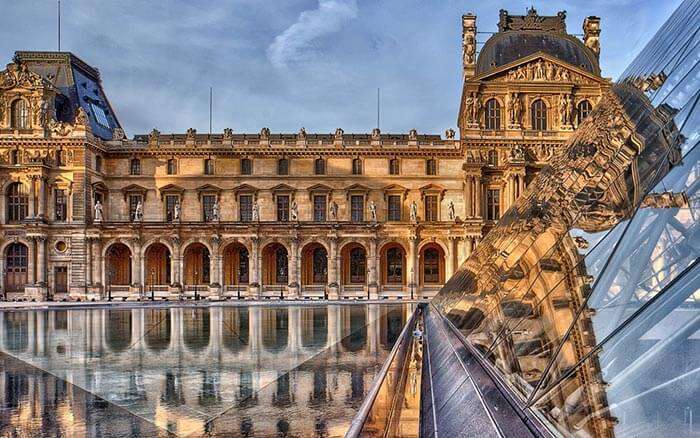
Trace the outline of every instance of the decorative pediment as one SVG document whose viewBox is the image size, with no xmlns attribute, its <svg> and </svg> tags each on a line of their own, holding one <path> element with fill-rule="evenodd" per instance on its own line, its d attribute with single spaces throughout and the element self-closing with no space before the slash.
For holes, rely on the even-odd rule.
<svg viewBox="0 0 700 438">
<path fill-rule="evenodd" d="M 218 193 L 222 191 L 222 189 L 217 186 L 210 184 L 206 184 L 201 186 L 196 189 L 200 194 L 206 192 L 214 192 Z"/>
<path fill-rule="evenodd" d="M 386 193 L 399 193 L 404 194 L 408 192 L 407 188 L 398 184 L 392 184 L 387 186 L 386 186 L 381 190 Z"/>
<path fill-rule="evenodd" d="M 255 187 L 245 183 L 240 185 L 233 188 L 234 195 L 235 194 L 244 193 L 251 193 L 255 194 L 260 190 L 256 187 Z"/>
<path fill-rule="evenodd" d="M 372 189 L 368 187 L 357 183 L 356 183 L 345 188 L 344 190 L 348 192 L 368 192 Z"/>
<path fill-rule="evenodd" d="M 160 188 L 159 191 L 161 195 L 161 199 L 162 198 L 167 194 L 176 194 L 182 196 L 183 192 L 184 194 L 185 189 L 181 187 L 174 184 L 169 184 Z"/>
<path fill-rule="evenodd" d="M 61 175 L 57 175 L 53 180 L 52 179 L 50 185 L 53 187 L 61 189 L 70 189 L 72 185 L 73 181 Z"/>
<path fill-rule="evenodd" d="M 578 67 L 562 61 L 544 52 L 537 52 L 508 64 L 474 77 L 471 81 L 483 81 L 517 83 L 574 83 L 580 85 L 606 84 L 606 80 Z"/>
<path fill-rule="evenodd" d="M 108 188 L 102 181 L 99 181 L 92 184 L 92 188 L 94 192 L 103 193 L 107 193 L 109 189 Z"/>
<path fill-rule="evenodd" d="M 443 197 L 446 190 L 445 188 L 439 185 L 430 183 L 424 186 L 423 186 L 419 189 L 422 195 L 423 196 L 431 194 L 438 194 L 441 198 Z"/>
<path fill-rule="evenodd" d="M 142 186 L 136 184 L 132 184 L 130 185 L 125 187 L 121 189 L 124 197 L 124 200 L 126 200 L 128 195 L 133 194 L 139 194 L 143 196 L 143 200 L 145 201 L 148 190 L 148 189 Z"/>
<path fill-rule="evenodd" d="M 270 189 L 272 193 L 291 193 L 296 191 L 297 190 L 293 187 L 283 183 L 275 186 Z"/>
<path fill-rule="evenodd" d="M 316 184 L 306 189 L 310 192 L 314 192 L 318 193 L 323 192 L 323 193 L 332 192 L 333 188 L 323 184 Z"/>
</svg>

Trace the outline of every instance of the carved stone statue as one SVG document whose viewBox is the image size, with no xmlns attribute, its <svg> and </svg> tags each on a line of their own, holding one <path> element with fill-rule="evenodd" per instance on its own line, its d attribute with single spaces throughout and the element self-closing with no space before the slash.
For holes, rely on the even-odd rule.
<svg viewBox="0 0 700 438">
<path fill-rule="evenodd" d="M 133 221 L 137 222 L 141 222 L 143 218 L 143 205 L 141 201 L 139 201 L 135 209 L 134 214 Z"/>
<path fill-rule="evenodd" d="M 558 109 L 559 111 L 560 120 L 560 124 L 561 126 L 565 126 L 569 124 L 568 122 L 567 115 L 567 100 L 566 96 L 562 94 L 560 96 Z"/>
<path fill-rule="evenodd" d="M 454 221 L 456 217 L 455 212 L 455 207 L 453 201 L 450 201 L 448 205 L 448 216 L 449 220 Z"/>
<path fill-rule="evenodd" d="M 546 78 L 545 73 L 544 67 L 542 59 L 539 59 L 536 63 L 535 68 L 534 80 L 543 80 Z"/>
<path fill-rule="evenodd" d="M 481 108 L 481 104 L 479 96 L 475 93 L 473 93 L 474 99 L 471 108 L 471 117 L 472 123 L 477 124 L 478 124 L 479 117 L 479 113 Z"/>
<path fill-rule="evenodd" d="M 230 128 L 225 128 L 223 131 L 223 139 L 226 140 L 231 140 L 233 137 L 233 130 Z"/>
<path fill-rule="evenodd" d="M 370 214 L 370 218 L 371 222 L 376 223 L 377 221 L 377 210 L 374 201 L 370 201 L 368 206 Z"/>
<path fill-rule="evenodd" d="M 418 214 L 417 209 L 418 211 L 417 203 L 413 200 L 410 207 L 410 218 L 411 222 L 416 223 L 418 220 Z"/>
<path fill-rule="evenodd" d="M 304 127 L 302 127 L 299 132 L 298 134 L 298 138 L 302 140 L 305 139 L 306 139 L 307 135 L 306 131 Z"/>
<path fill-rule="evenodd" d="M 78 108 L 75 120 L 75 124 L 78 125 L 88 126 L 89 124 L 89 119 L 86 112 L 82 107 L 78 107 Z"/>
<path fill-rule="evenodd" d="M 95 203 L 94 208 L 94 222 L 102 222 L 103 220 L 103 207 L 100 201 L 98 199 Z"/>
<path fill-rule="evenodd" d="M 335 201 L 331 201 L 329 211 L 330 209 L 330 220 L 332 221 L 336 221 L 337 219 L 338 210 L 338 206 L 336 202 Z"/>
<path fill-rule="evenodd" d="M 153 144 L 157 144 L 159 140 L 160 132 L 160 131 L 155 128 L 154 127 L 149 135 L 149 142 Z"/>
<path fill-rule="evenodd" d="M 574 110 L 573 99 L 571 95 L 568 95 L 566 101 L 566 119 L 568 124 L 571 125 L 573 124 L 573 116 Z"/>
<path fill-rule="evenodd" d="M 174 207 L 173 216 L 173 220 L 175 221 L 179 221 L 180 219 L 181 213 L 181 209 L 180 204 L 181 203 L 177 202 Z"/>
<path fill-rule="evenodd" d="M 418 137 L 417 130 L 415 129 L 411 129 L 409 132 L 409 140 L 417 140 L 417 135 Z"/>
<path fill-rule="evenodd" d="M 253 203 L 252 208 L 252 221 L 256 222 L 259 221 L 259 207 L 258 202 L 256 199 Z"/>
<path fill-rule="evenodd" d="M 515 127 L 520 126 L 521 122 L 522 103 L 519 97 L 519 93 L 515 92 L 509 96 L 508 106 L 508 110 L 510 122 L 511 126 Z"/>
<path fill-rule="evenodd" d="M 475 58 L 476 46 L 476 42 L 474 36 L 470 34 L 465 34 L 463 44 L 464 59 L 463 60 L 464 65 L 474 64 Z"/>
<path fill-rule="evenodd" d="M 290 220 L 293 221 L 297 221 L 298 219 L 298 206 L 296 202 L 297 201 L 292 201 L 290 209 Z"/>
<path fill-rule="evenodd" d="M 334 135 L 334 139 L 337 140 L 342 140 L 344 132 L 345 131 L 341 128 L 337 128 L 335 131 Z"/>
<path fill-rule="evenodd" d="M 212 207 L 212 220 L 215 221 L 219 221 L 220 219 L 220 209 L 219 202 L 217 201 L 215 201 Z"/>
<path fill-rule="evenodd" d="M 446 139 L 454 139 L 455 135 L 455 131 L 452 129 L 448 129 L 445 131 L 445 135 Z"/>
<path fill-rule="evenodd" d="M 260 138 L 264 140 L 265 140 L 269 139 L 270 135 L 270 132 L 269 128 L 265 127 L 264 126 L 261 130 L 260 134 Z"/>
<path fill-rule="evenodd" d="M 197 130 L 193 128 L 188 128 L 186 132 L 186 137 L 188 140 L 192 140 L 195 139 L 197 132 Z"/>
<path fill-rule="evenodd" d="M 372 131 L 371 136 L 372 140 L 379 140 L 381 132 L 379 128 L 374 128 Z"/>
</svg>

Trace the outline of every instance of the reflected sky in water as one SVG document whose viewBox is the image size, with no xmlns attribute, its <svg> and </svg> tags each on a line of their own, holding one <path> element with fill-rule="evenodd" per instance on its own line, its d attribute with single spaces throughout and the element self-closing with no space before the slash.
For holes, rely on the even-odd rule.
<svg viewBox="0 0 700 438">
<path fill-rule="evenodd" d="M 80 436 L 128 435 L 255 436 L 342 436 L 412 311 L 412 304 L 374 305 L 347 305 L 289 306 L 137 307 L 4 312 L 0 314 L 0 435 L 26 435 L 51 436 L 69 434 Z"/>
</svg>

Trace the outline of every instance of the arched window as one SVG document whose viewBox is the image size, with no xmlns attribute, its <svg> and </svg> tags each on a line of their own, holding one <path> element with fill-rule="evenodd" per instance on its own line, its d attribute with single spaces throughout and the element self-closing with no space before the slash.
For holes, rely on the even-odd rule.
<svg viewBox="0 0 700 438">
<path fill-rule="evenodd" d="M 531 121 L 533 130 L 543 131 L 548 129 L 547 124 L 547 108 L 545 104 L 541 99 L 537 99 L 532 103 L 531 108 Z"/>
<path fill-rule="evenodd" d="M 490 130 L 499 130 L 501 121 L 501 108 L 499 103 L 496 99 L 492 98 L 486 102 L 485 111 L 485 129 Z"/>
<path fill-rule="evenodd" d="M 349 276 L 349 282 L 353 284 L 361 284 L 365 283 L 366 267 L 366 255 L 365 250 L 361 247 L 355 247 L 350 251 Z"/>
<path fill-rule="evenodd" d="M 592 104 L 587 100 L 582 100 L 577 106 L 577 125 L 581 123 L 584 119 L 588 117 L 588 116 L 592 110 Z"/>
<path fill-rule="evenodd" d="M 439 251 L 435 248 L 429 248 L 424 251 L 424 258 L 423 275 L 424 283 L 440 283 L 440 255 Z"/>
<path fill-rule="evenodd" d="M 29 197 L 23 184 L 19 182 L 15 182 L 10 185 L 7 190 L 7 220 L 10 222 L 22 221 L 27 217 L 28 211 Z"/>
<path fill-rule="evenodd" d="M 437 175 L 437 163 L 435 159 L 430 159 L 426 160 L 426 175 Z"/>
<path fill-rule="evenodd" d="M 8 248 L 6 254 L 5 281 L 5 285 L 6 291 L 13 292 L 23 291 L 24 287 L 27 282 L 28 264 L 28 249 L 23 243 L 11 243 Z"/>
<path fill-rule="evenodd" d="M 11 127 L 15 129 L 25 129 L 29 128 L 29 115 L 27 103 L 24 99 L 18 99 L 12 102 L 11 109 Z"/>
<path fill-rule="evenodd" d="M 141 164 L 139 159 L 135 158 L 133 158 L 130 162 L 130 174 L 133 175 L 140 175 L 141 173 Z"/>
<path fill-rule="evenodd" d="M 284 247 L 280 246 L 276 249 L 275 255 L 275 259 L 276 281 L 277 284 L 286 284 L 288 281 L 288 262 L 287 251 Z"/>
<path fill-rule="evenodd" d="M 207 175 L 213 175 L 214 173 L 214 163 L 213 159 L 209 158 L 208 158 L 204 160 L 204 174 Z"/>
<path fill-rule="evenodd" d="M 102 170 L 102 157 L 100 156 L 96 156 L 95 159 L 95 169 L 97 172 L 101 172 Z"/>
<path fill-rule="evenodd" d="M 283 158 L 278 160 L 277 165 L 277 171 L 278 175 L 288 175 L 289 173 L 289 159 L 285 158 Z"/>
<path fill-rule="evenodd" d="M 251 160 L 247 158 L 242 158 L 241 161 L 241 174 L 244 175 L 252 175 L 253 171 L 253 165 Z"/>
<path fill-rule="evenodd" d="M 399 166 L 399 162 L 398 158 L 391 158 L 389 162 L 389 174 L 392 175 L 398 175 L 400 172 Z"/>
<path fill-rule="evenodd" d="M 325 249 L 321 247 L 314 249 L 312 256 L 312 280 L 313 284 L 325 284 L 327 280 L 327 269 L 328 257 L 327 253 Z"/>
<path fill-rule="evenodd" d="M 354 158 L 352 162 L 352 174 L 355 175 L 360 175 L 363 173 L 362 164 L 362 160 L 359 158 Z"/>
<path fill-rule="evenodd" d="M 326 171 L 326 163 L 324 159 L 322 158 L 316 158 L 314 166 L 314 170 L 316 175 L 325 175 Z"/>
<path fill-rule="evenodd" d="M 388 249 L 386 253 L 386 279 L 388 284 L 399 284 L 403 283 L 403 253 L 401 249 L 396 247 Z"/>
<path fill-rule="evenodd" d="M 175 159 L 172 158 L 167 160 L 167 168 L 166 170 L 168 175 L 173 175 L 177 173 L 177 168 Z"/>
</svg>

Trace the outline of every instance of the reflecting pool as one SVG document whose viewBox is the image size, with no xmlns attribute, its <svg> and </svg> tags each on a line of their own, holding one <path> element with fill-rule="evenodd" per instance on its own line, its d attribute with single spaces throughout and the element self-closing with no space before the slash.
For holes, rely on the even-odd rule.
<svg viewBox="0 0 700 438">
<path fill-rule="evenodd" d="M 115 435 L 180 436 L 342 436 L 414 308 L 412 304 L 349 304 L 345 305 L 158 306 L 82 308 L 0 312 L 0 436 L 111 436 Z"/>
</svg>

